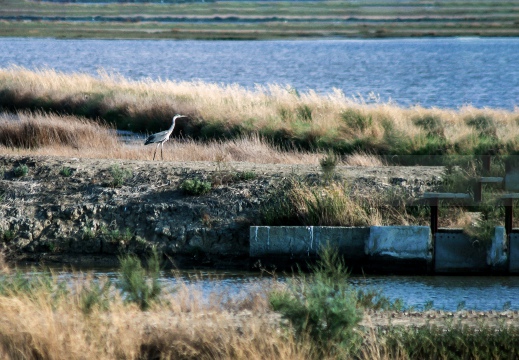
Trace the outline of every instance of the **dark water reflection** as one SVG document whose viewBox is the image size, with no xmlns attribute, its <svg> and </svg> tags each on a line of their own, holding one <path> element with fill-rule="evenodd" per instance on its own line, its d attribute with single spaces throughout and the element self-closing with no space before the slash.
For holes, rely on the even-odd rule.
<svg viewBox="0 0 519 360">
<path fill-rule="evenodd" d="M 66 72 L 84 72 L 94 74 L 100 69 L 120 74 L 131 79 L 166 79 L 178 81 L 200 80 L 211 83 L 238 84 L 247 88 L 270 84 L 290 85 L 300 91 L 314 90 L 320 93 L 329 93 L 334 88 L 342 90 L 347 97 L 359 96 L 370 102 L 373 94 L 383 102 L 390 100 L 405 106 L 420 104 L 427 107 L 457 108 L 466 104 L 482 107 L 513 109 L 519 102 L 519 38 L 463 38 L 356 40 L 208 41 L 142 40 L 71 40 L 2 38 L 0 42 L 0 67 L 17 65 L 33 69 L 47 67 Z"/>
<path fill-rule="evenodd" d="M 433 309 L 456 311 L 463 303 L 464 309 L 483 310 L 502 310 L 505 306 L 515 310 L 519 310 L 519 277 L 508 276 L 363 276 L 352 275 L 350 279 L 352 285 L 381 291 L 386 296 L 393 300 L 402 299 L 406 307 L 412 307 L 420 310 L 432 305 Z M 255 272 L 201 271 L 183 271 L 175 273 L 163 271 L 160 280 L 166 291 L 172 291 L 181 284 L 186 284 L 205 298 L 212 296 L 220 297 L 224 301 L 228 298 L 244 298 L 251 294 L 262 293 L 262 289 L 273 283 L 272 277 L 259 274 Z M 117 270 L 97 269 L 84 270 L 98 276 L 105 276 L 117 282 Z M 72 272 L 55 269 L 55 273 L 62 279 L 72 279 L 78 275 Z M 34 274 L 35 270 L 30 268 L 21 269 L 28 274 Z M 277 281 L 286 281 L 285 276 L 278 276 Z"/>
</svg>

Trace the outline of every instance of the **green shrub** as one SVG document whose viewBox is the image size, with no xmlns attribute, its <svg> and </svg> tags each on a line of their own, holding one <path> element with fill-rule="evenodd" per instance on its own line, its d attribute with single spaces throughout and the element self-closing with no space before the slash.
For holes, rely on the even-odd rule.
<svg viewBox="0 0 519 360">
<path fill-rule="evenodd" d="M 4 230 L 0 229 L 0 239 L 5 242 L 9 242 L 13 240 L 14 239 L 16 235 L 15 231 L 9 230 Z"/>
<path fill-rule="evenodd" d="M 70 177 L 72 174 L 72 169 L 69 167 L 62 167 L 60 170 L 60 175 L 64 176 L 65 177 Z"/>
<path fill-rule="evenodd" d="M 180 188 L 185 194 L 190 195 L 202 195 L 208 193 L 211 189 L 212 186 L 210 182 L 201 180 L 196 178 L 194 179 L 188 179 L 183 182 L 180 186 Z"/>
<path fill-rule="evenodd" d="M 353 329 L 361 319 L 361 314 L 357 306 L 356 293 L 348 283 L 349 273 L 342 259 L 330 248 L 322 249 L 320 259 L 317 265 L 311 267 L 312 274 L 308 276 L 301 273 L 287 281 L 287 287 L 282 290 L 275 290 L 268 297 L 273 310 L 279 312 L 289 320 L 297 335 L 301 340 L 307 336 L 312 340 L 316 350 L 324 355 L 340 356 L 349 352 L 355 342 L 356 335 Z"/>
<path fill-rule="evenodd" d="M 25 176 L 28 174 L 28 169 L 27 165 L 23 164 L 24 165 L 20 165 L 14 168 L 14 174 L 16 177 L 20 177 Z"/>
<path fill-rule="evenodd" d="M 124 300 L 137 304 L 143 310 L 147 310 L 154 302 L 158 301 L 162 290 L 159 280 L 160 272 L 160 261 L 156 250 L 153 250 L 150 257 L 147 260 L 147 268 L 143 267 L 139 258 L 133 255 L 129 255 L 119 258 L 120 264 L 119 286 L 123 294 Z"/>
<path fill-rule="evenodd" d="M 258 176 L 257 175 L 254 171 L 242 171 L 235 174 L 235 179 L 239 181 L 249 181 L 254 179 Z"/>
<path fill-rule="evenodd" d="M 101 227 L 101 233 L 107 237 L 108 237 L 109 241 L 113 243 L 121 242 L 122 241 L 126 242 L 130 240 L 133 236 L 131 230 L 127 227 L 122 231 L 118 229 L 114 229 L 110 230 L 105 227 Z"/>
<path fill-rule="evenodd" d="M 96 281 L 89 279 L 89 281 L 85 281 L 84 285 L 79 292 L 79 306 L 83 313 L 88 315 L 96 308 L 102 311 L 108 310 L 113 299 L 113 284 L 110 279 L 107 278 Z"/>
<path fill-rule="evenodd" d="M 112 177 L 112 180 L 109 185 L 115 188 L 121 187 L 125 182 L 127 178 L 131 177 L 132 173 L 128 170 L 120 167 L 116 164 L 110 167 L 110 173 Z"/>
</svg>

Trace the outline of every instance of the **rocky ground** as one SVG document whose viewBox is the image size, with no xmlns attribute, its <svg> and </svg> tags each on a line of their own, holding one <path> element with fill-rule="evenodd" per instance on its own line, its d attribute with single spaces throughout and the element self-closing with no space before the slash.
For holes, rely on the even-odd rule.
<svg viewBox="0 0 519 360">
<path fill-rule="evenodd" d="M 8 258 L 29 261 L 53 261 L 78 265 L 100 265 L 111 264 L 119 253 L 126 251 L 141 253 L 154 246 L 170 256 L 179 267 L 184 263 L 212 266 L 245 265 L 248 260 L 249 225 L 260 224 L 259 213 L 261 205 L 283 180 L 291 177 L 302 180 L 320 179 L 321 173 L 319 166 L 299 165 L 240 163 L 136 161 L 0 155 L 0 226 L 2 245 Z M 438 167 L 349 167 L 337 167 L 337 175 L 358 190 L 369 189 L 383 190 L 396 187 L 415 196 L 433 187 L 440 179 L 443 169 Z M 183 181 L 195 178 L 211 181 L 215 184 L 208 194 L 200 196 L 188 196 L 179 188 Z M 254 173 L 254 179 L 238 179 L 235 174 Z M 27 173 L 19 176 L 22 167 L 27 166 Z"/>
</svg>

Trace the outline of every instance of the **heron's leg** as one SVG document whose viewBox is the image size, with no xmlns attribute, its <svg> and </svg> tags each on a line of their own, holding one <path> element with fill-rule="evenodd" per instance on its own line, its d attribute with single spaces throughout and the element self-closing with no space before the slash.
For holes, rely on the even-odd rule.
<svg viewBox="0 0 519 360">
<path fill-rule="evenodd" d="M 160 144 L 161 143 L 159 143 L 156 148 L 154 153 L 153 160 L 155 159 L 155 156 L 158 148 Z"/>
<path fill-rule="evenodd" d="M 162 142 L 161 145 L 161 158 L 163 161 L 163 143 L 165 142 Z"/>
</svg>

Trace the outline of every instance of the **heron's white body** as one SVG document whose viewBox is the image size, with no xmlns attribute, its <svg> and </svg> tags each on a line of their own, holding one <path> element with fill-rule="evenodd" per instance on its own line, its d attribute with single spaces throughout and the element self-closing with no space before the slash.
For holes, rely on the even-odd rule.
<svg viewBox="0 0 519 360">
<path fill-rule="evenodd" d="M 147 145 L 153 143 L 157 143 L 157 146 L 154 153 L 153 160 L 155 159 L 156 152 L 159 146 L 161 146 L 161 159 L 163 159 L 163 154 L 162 150 L 163 148 L 163 144 L 167 141 L 168 141 L 173 131 L 175 126 L 175 122 L 177 118 L 185 117 L 187 116 L 179 115 L 175 115 L 172 120 L 172 123 L 171 127 L 167 130 L 157 133 L 150 135 L 146 140 L 144 144 L 145 145 Z"/>
</svg>

